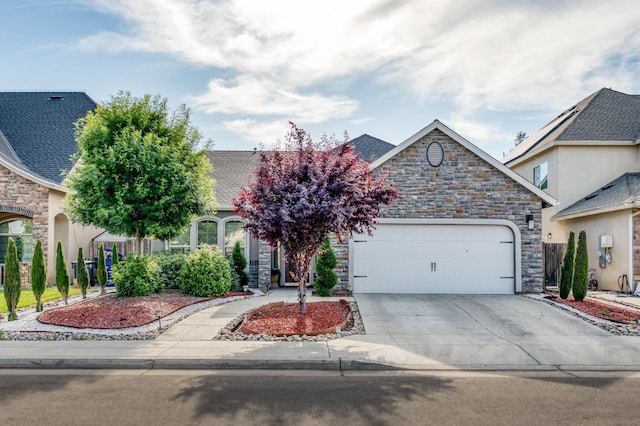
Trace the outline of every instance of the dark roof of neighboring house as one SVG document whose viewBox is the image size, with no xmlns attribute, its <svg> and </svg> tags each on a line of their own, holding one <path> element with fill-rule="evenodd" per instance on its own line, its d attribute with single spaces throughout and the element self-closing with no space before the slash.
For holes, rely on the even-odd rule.
<svg viewBox="0 0 640 426">
<path fill-rule="evenodd" d="M 215 190 L 217 202 L 221 208 L 226 209 L 232 206 L 232 200 L 236 198 L 241 188 L 248 186 L 252 173 L 258 165 L 259 151 L 209 151 L 207 155 L 210 162 L 213 166 L 211 177 L 216 180 Z M 359 157 L 367 161 L 381 156 L 396 146 L 379 139 L 365 134 L 350 141 Z"/>
<path fill-rule="evenodd" d="M 584 216 L 640 206 L 640 173 L 626 173 L 621 176 L 556 214 L 552 219 L 566 219 Z"/>
<path fill-rule="evenodd" d="M 71 157 L 78 149 L 74 137 L 75 130 L 74 123 L 90 111 L 96 109 L 97 104 L 83 92 L 0 92 L 0 131 L 4 138 L 0 135 L 0 155 L 36 175 L 58 184 L 63 183 L 62 171 L 71 169 L 73 165 Z"/>
<path fill-rule="evenodd" d="M 534 134 L 527 138 L 509 152 L 501 161 L 506 164 L 526 156 L 529 152 L 549 146 L 556 141 L 570 142 L 575 141 L 598 141 L 603 142 L 626 141 L 634 142 L 640 140 L 640 95 L 629 95 L 609 89 L 603 88 L 585 98 L 565 111 Z"/>
<path fill-rule="evenodd" d="M 395 147 L 393 144 L 374 137 L 367 134 L 365 134 L 353 139 L 348 142 L 353 145 L 355 151 L 362 160 L 369 162 L 381 157 Z"/>
</svg>

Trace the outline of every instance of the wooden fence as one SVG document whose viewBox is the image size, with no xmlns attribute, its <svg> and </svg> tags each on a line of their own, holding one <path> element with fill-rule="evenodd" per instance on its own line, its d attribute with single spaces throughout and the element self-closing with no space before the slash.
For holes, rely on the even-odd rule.
<svg viewBox="0 0 640 426">
<path fill-rule="evenodd" d="M 566 248 L 566 244 L 552 243 L 543 243 L 543 263 L 544 285 L 547 286 L 557 286 L 559 283 L 560 270 Z"/>
</svg>

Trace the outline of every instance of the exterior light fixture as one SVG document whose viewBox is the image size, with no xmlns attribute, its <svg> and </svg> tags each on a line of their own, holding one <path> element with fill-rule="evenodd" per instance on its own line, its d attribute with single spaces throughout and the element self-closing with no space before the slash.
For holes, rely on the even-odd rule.
<svg viewBox="0 0 640 426">
<path fill-rule="evenodd" d="M 534 220 L 534 216 L 531 214 L 527 214 L 525 217 L 525 219 L 528 224 L 528 228 L 531 230 L 533 230 L 535 226 Z"/>
</svg>

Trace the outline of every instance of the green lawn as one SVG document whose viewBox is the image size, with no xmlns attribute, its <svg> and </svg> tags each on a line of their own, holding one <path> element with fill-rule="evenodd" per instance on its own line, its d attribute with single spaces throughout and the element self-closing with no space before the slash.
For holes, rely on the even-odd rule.
<svg viewBox="0 0 640 426">
<path fill-rule="evenodd" d="M 32 291 L 23 289 L 20 294 L 18 308 L 22 308 L 30 306 L 35 306 L 36 302 L 35 298 Z M 42 301 L 43 303 L 62 298 L 61 294 L 54 288 L 46 288 L 44 293 L 42 296 Z M 5 298 L 3 293 L 1 290 L 0 292 L 2 295 L 0 298 L 0 313 L 4 313 L 8 311 Z M 80 293 L 80 289 L 76 288 L 70 288 L 69 293 L 69 297 Z"/>
</svg>

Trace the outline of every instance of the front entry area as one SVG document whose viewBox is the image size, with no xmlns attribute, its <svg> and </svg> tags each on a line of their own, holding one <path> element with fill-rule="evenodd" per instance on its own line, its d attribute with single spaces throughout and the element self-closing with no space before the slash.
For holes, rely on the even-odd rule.
<svg viewBox="0 0 640 426">
<path fill-rule="evenodd" d="M 517 242 L 513 231 L 509 226 L 490 224 L 414 224 L 382 223 L 377 225 L 372 236 L 356 236 L 352 241 L 352 280 L 354 293 L 454 294 L 514 294 L 516 290 L 516 267 L 515 256 Z"/>
</svg>

